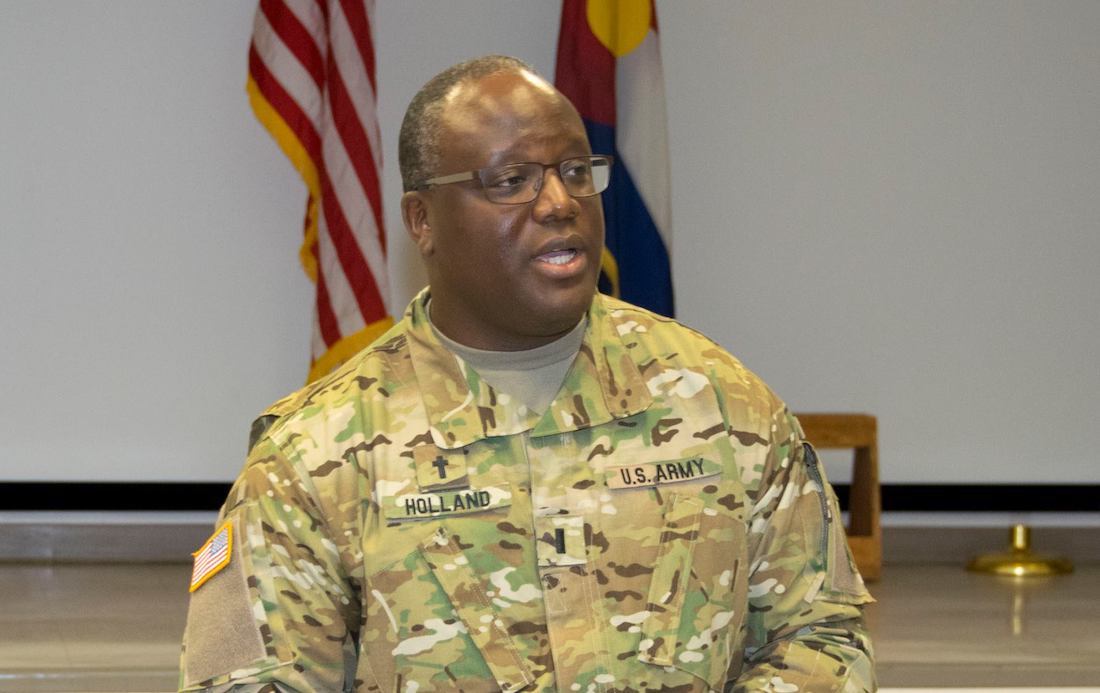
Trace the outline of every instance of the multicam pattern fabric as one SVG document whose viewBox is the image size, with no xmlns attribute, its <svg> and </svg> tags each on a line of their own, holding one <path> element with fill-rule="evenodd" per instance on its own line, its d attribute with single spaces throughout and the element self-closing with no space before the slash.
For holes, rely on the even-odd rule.
<svg viewBox="0 0 1100 693">
<path fill-rule="evenodd" d="M 834 498 L 794 417 L 764 384 L 716 344 L 677 323 L 607 297 L 594 299 L 584 343 L 554 402 L 540 417 L 494 389 L 437 342 L 427 321 L 422 293 L 395 328 L 333 375 L 274 405 L 220 516 L 240 527 L 240 556 L 254 628 L 261 634 L 264 655 L 240 662 L 188 631 L 182 663 L 182 689 L 229 690 L 482 691 L 874 691 L 871 649 L 859 607 L 871 600 L 851 562 Z M 202 588 L 193 595 L 190 622 L 204 609 Z"/>
</svg>

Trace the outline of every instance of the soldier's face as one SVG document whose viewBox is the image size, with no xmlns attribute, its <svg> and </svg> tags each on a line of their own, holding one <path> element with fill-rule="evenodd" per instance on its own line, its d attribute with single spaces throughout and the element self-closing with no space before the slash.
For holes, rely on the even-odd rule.
<svg viewBox="0 0 1100 693">
<path fill-rule="evenodd" d="M 480 348 L 507 350 L 530 348 L 550 341 L 574 327 L 586 311 L 595 292 L 604 234 L 600 196 L 577 199 L 567 193 L 555 169 L 546 169 L 543 186 L 534 202 L 514 205 L 491 203 L 476 182 L 445 185 L 421 193 L 426 204 L 425 238 L 416 239 L 427 262 L 432 295 L 432 319 L 438 328 L 456 341 Z M 592 154 L 582 122 L 571 105 L 545 82 L 526 74 L 502 73 L 457 87 L 449 96 L 444 113 L 438 176 L 515 162 L 555 163 L 567 158 Z"/>
</svg>

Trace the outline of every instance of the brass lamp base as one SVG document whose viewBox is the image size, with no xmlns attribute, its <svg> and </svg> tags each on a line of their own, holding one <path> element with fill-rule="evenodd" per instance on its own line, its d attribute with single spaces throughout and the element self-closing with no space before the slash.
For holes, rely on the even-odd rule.
<svg viewBox="0 0 1100 693">
<path fill-rule="evenodd" d="M 967 570 L 974 572 L 988 573 L 1006 576 L 1031 577 L 1071 573 L 1074 569 L 1072 562 L 1067 559 L 1033 554 L 1030 549 L 1030 530 L 1026 525 L 1016 524 L 1010 530 L 1011 551 L 1004 553 L 986 554 L 974 558 L 967 566 Z"/>
</svg>

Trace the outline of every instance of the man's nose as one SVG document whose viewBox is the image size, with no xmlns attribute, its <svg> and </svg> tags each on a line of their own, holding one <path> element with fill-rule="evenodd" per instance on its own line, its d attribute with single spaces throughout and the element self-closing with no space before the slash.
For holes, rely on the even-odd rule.
<svg viewBox="0 0 1100 693">
<path fill-rule="evenodd" d="M 579 212 L 579 204 L 576 199 L 569 194 L 556 167 L 545 167 L 542 184 L 535 201 L 535 206 L 533 212 L 536 220 L 542 222 L 572 218 Z"/>
</svg>

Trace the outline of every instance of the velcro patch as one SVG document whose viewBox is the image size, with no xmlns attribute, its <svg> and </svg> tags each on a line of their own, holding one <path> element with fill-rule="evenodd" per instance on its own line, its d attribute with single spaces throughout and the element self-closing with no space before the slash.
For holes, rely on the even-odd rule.
<svg viewBox="0 0 1100 693">
<path fill-rule="evenodd" d="M 506 484 L 501 485 L 446 491 L 435 493 L 403 494 L 384 499 L 383 503 L 384 513 L 387 520 L 407 520 L 468 514 L 512 505 L 510 487 Z"/>
<path fill-rule="evenodd" d="M 584 518 L 580 516 L 549 515 L 536 518 L 536 543 L 537 563 L 539 567 L 583 565 L 586 563 L 586 547 Z"/>
<path fill-rule="evenodd" d="M 206 542 L 199 550 L 193 553 L 193 567 L 189 591 L 193 592 L 222 569 L 229 564 L 232 554 L 233 530 L 232 521 L 226 521 Z"/>
<path fill-rule="evenodd" d="M 720 475 L 722 470 L 720 465 L 706 458 L 697 456 L 683 459 L 608 468 L 605 473 L 605 481 L 609 489 L 618 489 L 651 486 L 695 480 Z"/>
<path fill-rule="evenodd" d="M 421 492 L 428 492 L 469 487 L 469 479 L 464 450 L 445 451 L 432 444 L 425 444 L 413 449 L 418 485 Z"/>
</svg>

